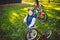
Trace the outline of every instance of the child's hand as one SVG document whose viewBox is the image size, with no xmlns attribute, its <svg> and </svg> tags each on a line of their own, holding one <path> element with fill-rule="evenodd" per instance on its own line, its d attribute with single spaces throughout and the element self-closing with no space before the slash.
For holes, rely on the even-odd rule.
<svg viewBox="0 0 60 40">
<path fill-rule="evenodd" d="M 24 23 L 26 23 L 26 20 L 24 18 Z"/>
<path fill-rule="evenodd" d="M 28 27 L 31 28 L 31 26 Z"/>
</svg>

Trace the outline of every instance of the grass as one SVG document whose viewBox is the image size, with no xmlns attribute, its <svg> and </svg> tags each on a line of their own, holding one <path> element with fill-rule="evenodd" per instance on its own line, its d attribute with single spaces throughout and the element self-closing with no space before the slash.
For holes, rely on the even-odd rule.
<svg viewBox="0 0 60 40">
<path fill-rule="evenodd" d="M 0 40 L 18 40 L 16 39 L 20 40 L 24 40 L 24 34 L 26 30 L 26 28 L 23 24 L 23 20 L 25 16 L 28 12 L 28 7 L 32 7 L 32 5 L 25 4 L 21 4 L 17 5 L 18 4 L 14 5 L 8 5 L 0 6 L 0 33 L 1 31 L 0 36 Z M 53 32 L 52 37 L 51 36 L 50 40 L 55 40 L 55 36 L 54 38 L 55 34 L 54 36 L 55 32 L 59 29 L 60 22 L 59 24 L 60 20 L 60 14 L 59 16 L 60 12 L 60 7 L 59 9 L 60 5 L 59 7 L 58 4 L 49 4 L 49 6 L 47 5 L 45 5 L 45 9 L 48 15 L 48 19 L 45 23 L 44 21 L 44 28 L 42 30 L 41 27 L 43 26 L 39 20 L 37 20 L 35 26 L 38 30 L 40 33 L 44 32 L 44 30 L 48 29 L 46 28 L 51 28 Z"/>
</svg>

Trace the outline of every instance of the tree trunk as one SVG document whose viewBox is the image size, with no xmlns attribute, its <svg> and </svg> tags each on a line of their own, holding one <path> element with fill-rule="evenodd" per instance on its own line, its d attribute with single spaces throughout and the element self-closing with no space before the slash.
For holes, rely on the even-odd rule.
<svg viewBox="0 0 60 40">
<path fill-rule="evenodd" d="M 50 0 L 48 0 L 48 3 L 50 3 Z"/>
<path fill-rule="evenodd" d="M 39 5 L 39 4 L 38 0 L 35 0 L 37 5 L 38 7 Z"/>
<path fill-rule="evenodd" d="M 55 0 L 52 1 L 54 2 Z"/>
<path fill-rule="evenodd" d="M 20 0 L 20 3 L 22 3 L 22 0 Z"/>
</svg>

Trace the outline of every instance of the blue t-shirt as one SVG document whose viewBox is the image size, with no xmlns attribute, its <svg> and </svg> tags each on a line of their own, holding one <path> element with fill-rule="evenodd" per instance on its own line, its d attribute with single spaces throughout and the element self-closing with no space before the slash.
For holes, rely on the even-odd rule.
<svg viewBox="0 0 60 40">
<path fill-rule="evenodd" d="M 36 14 L 34 13 L 30 16 L 28 13 L 27 20 L 27 25 L 29 26 L 31 23 L 33 18 L 36 18 Z"/>
</svg>

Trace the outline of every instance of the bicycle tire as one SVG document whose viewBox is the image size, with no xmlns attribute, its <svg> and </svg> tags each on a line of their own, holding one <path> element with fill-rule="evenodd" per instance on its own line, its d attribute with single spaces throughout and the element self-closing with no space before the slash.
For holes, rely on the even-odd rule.
<svg viewBox="0 0 60 40">
<path fill-rule="evenodd" d="M 30 28 L 32 29 L 28 29 L 28 30 L 25 34 L 25 40 L 28 40 L 26 36 L 28 35 L 26 34 L 32 30 L 35 30 L 37 33 L 37 35 L 33 38 L 31 39 L 36 39 L 38 35 L 38 31 L 36 28 Z"/>
<path fill-rule="evenodd" d="M 43 18 L 39 17 L 38 16 L 39 21 L 44 21 L 42 22 L 47 21 L 48 17 L 47 13 L 43 11 L 44 13 L 44 17 Z"/>
<path fill-rule="evenodd" d="M 51 37 L 52 33 L 52 30 L 50 29 L 48 29 L 44 32 L 49 36 L 46 37 L 47 39 Z"/>
</svg>

